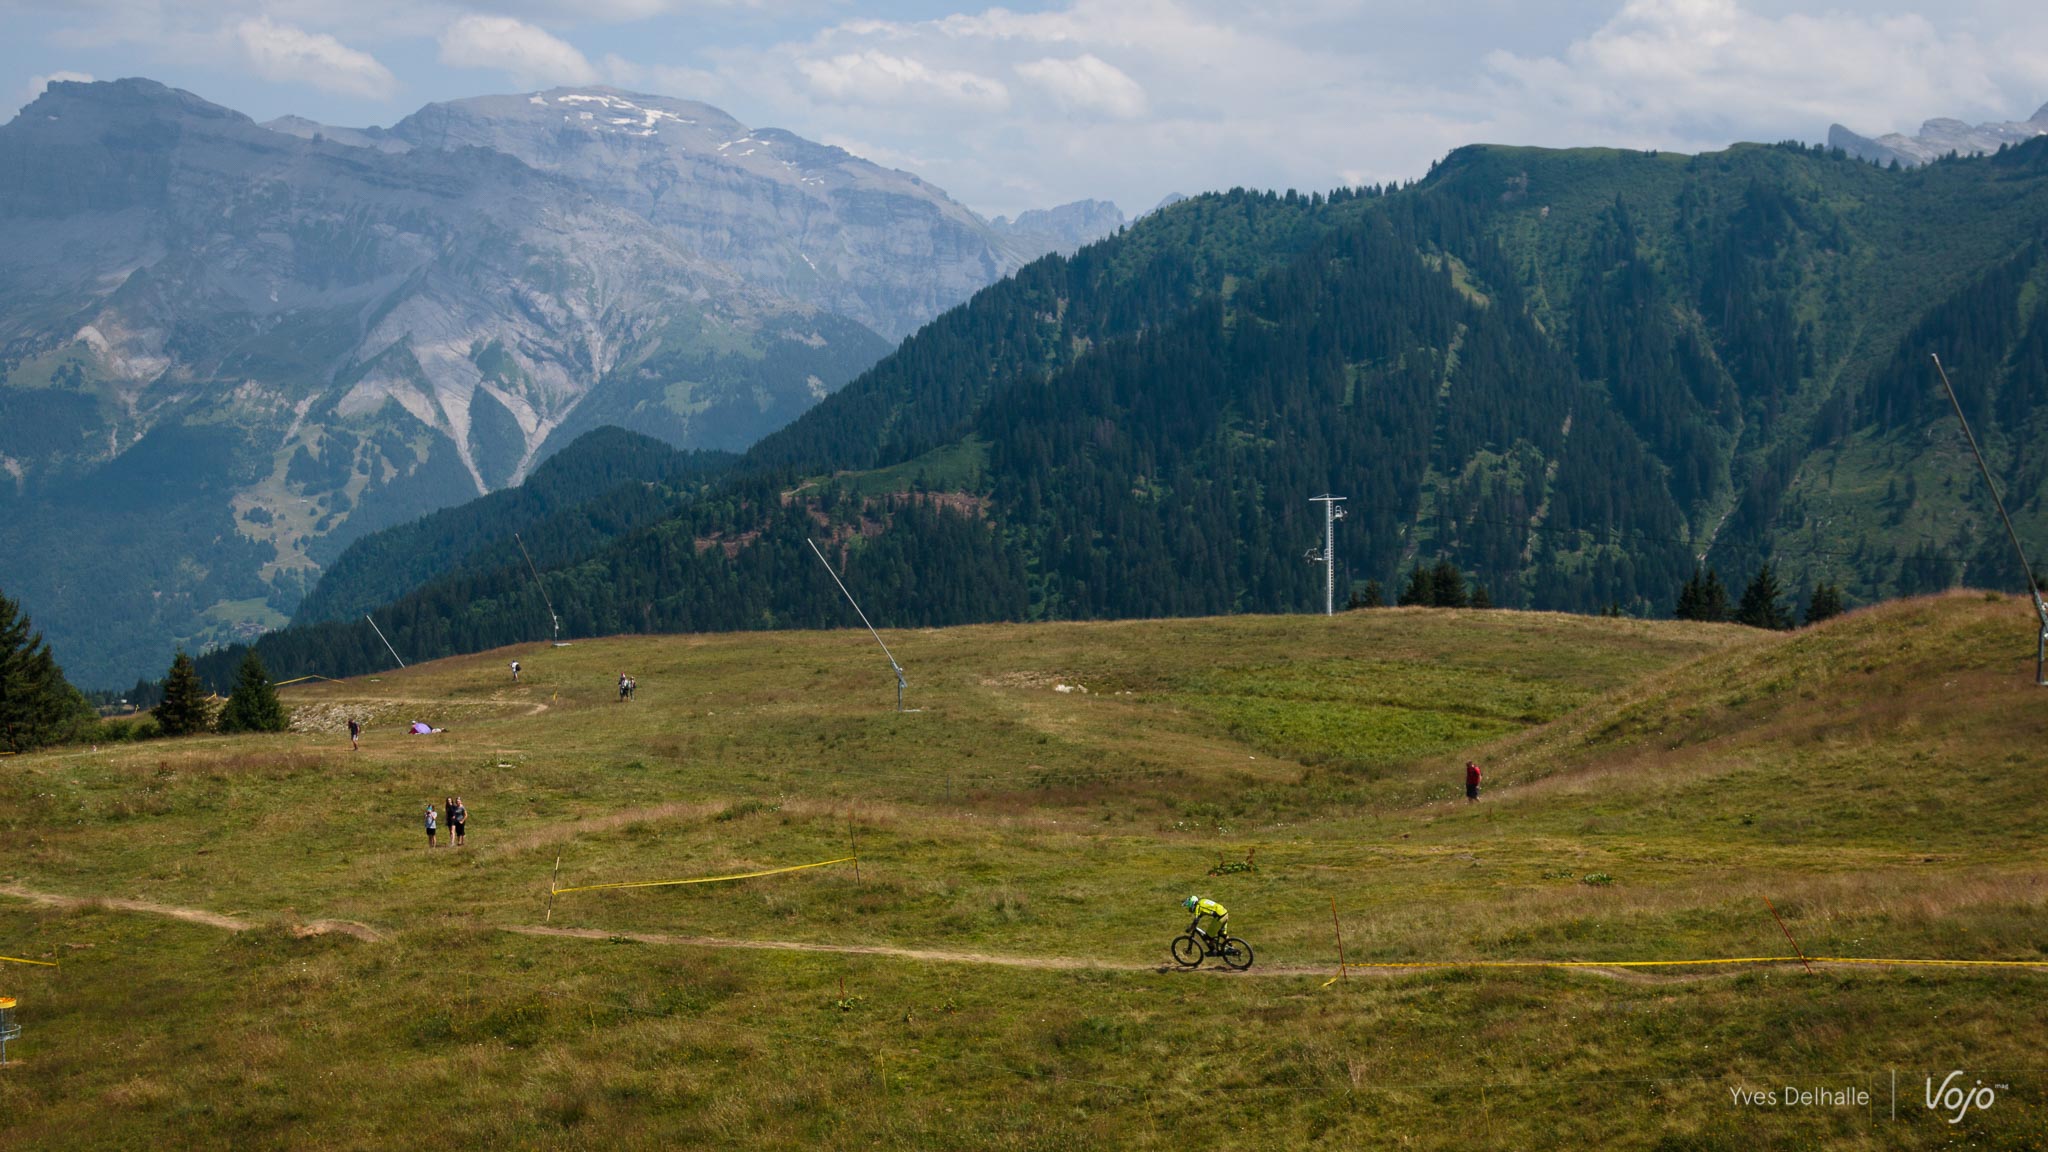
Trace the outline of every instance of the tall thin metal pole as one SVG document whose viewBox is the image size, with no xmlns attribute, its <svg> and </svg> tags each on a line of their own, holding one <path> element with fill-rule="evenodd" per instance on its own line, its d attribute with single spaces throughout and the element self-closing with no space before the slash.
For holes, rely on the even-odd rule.
<svg viewBox="0 0 2048 1152">
<path fill-rule="evenodd" d="M 398 655 L 395 650 L 372 618 L 366 613 L 365 618 L 372 626 L 373 630 L 385 644 L 387 648 L 402 669 L 406 667 L 405 663 Z"/>
<path fill-rule="evenodd" d="M 560 624 L 558 615 L 553 611 L 551 600 L 545 590 L 544 584 L 539 578 L 537 570 L 518 533 L 515 533 L 515 540 L 528 565 L 530 573 L 550 613 L 553 629 L 552 642 L 559 641 Z"/>
<path fill-rule="evenodd" d="M 2022 544 L 1983 455 L 1938 355 L 1932 355 L 1932 359 L 1992 498 L 2018 556 L 2037 612 L 2040 628 L 2037 644 L 2037 685 L 2048 686 L 2048 603 L 2044 601 Z"/>
<path fill-rule="evenodd" d="M 867 626 L 891 665 L 897 679 L 897 711 L 903 711 L 903 696 L 907 681 L 903 670 L 851 594 L 815 543 L 807 537 L 807 542 L 828 573 L 856 611 L 863 624 Z"/>
</svg>

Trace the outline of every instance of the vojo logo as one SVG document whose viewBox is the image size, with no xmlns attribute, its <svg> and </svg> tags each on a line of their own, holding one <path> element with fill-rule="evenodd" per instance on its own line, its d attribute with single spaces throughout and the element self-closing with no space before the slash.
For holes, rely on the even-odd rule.
<svg viewBox="0 0 2048 1152">
<path fill-rule="evenodd" d="M 1937 1086 L 1932 1076 L 1926 1078 L 1925 1101 L 1927 1109 L 1942 1113 L 1951 1125 L 1959 1123 L 1973 1110 L 1981 1112 L 1991 1107 L 1996 1101 L 1996 1089 L 2009 1091 L 2009 1084 L 1986 1085 L 1981 1079 L 1971 1084 L 1958 1083 L 1967 1074 L 1961 1070 L 1953 1070 Z"/>
</svg>

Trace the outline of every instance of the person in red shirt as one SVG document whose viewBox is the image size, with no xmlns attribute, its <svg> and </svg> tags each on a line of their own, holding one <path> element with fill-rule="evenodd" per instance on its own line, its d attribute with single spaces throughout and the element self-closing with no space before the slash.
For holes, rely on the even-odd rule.
<svg viewBox="0 0 2048 1152">
<path fill-rule="evenodd" d="M 1474 762 L 1468 762 L 1466 766 L 1465 782 L 1466 794 L 1469 803 L 1476 803 L 1479 798 L 1480 789 L 1481 771 Z"/>
</svg>

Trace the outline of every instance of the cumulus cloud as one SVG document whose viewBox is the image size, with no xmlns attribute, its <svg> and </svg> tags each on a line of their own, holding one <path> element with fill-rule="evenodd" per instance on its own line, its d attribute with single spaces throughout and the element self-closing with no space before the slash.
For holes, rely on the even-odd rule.
<svg viewBox="0 0 2048 1152">
<path fill-rule="evenodd" d="M 389 99 L 399 86 L 394 74 L 372 55 L 346 46 L 329 34 L 311 33 L 295 26 L 277 23 L 266 16 L 240 22 L 233 28 L 233 38 L 248 63 L 259 76 L 277 82 L 301 83 L 339 94 L 377 99 Z"/>
<path fill-rule="evenodd" d="M 1739 138 L 1809 136 L 1833 120 L 1882 131 L 1912 125 L 1929 115 L 1993 116 L 2008 108 L 2007 89 L 2048 89 L 2048 61 L 2025 46 L 2048 32 L 2048 17 L 2020 17 L 2007 42 L 1986 41 L 1967 31 L 1946 31 L 1925 15 L 1864 15 L 1834 8 L 1818 13 L 1766 14 L 1735 0 L 1630 0 L 1597 30 L 1573 42 L 1561 55 L 1525 56 L 1497 50 L 1486 58 L 1491 80 L 1504 105 L 1575 131 L 1624 136 L 1676 146 L 1716 146 Z"/>
<path fill-rule="evenodd" d="M 1143 115 L 1147 107 L 1146 95 L 1142 87 L 1127 74 L 1091 53 L 1069 59 L 1045 58 L 1016 65 L 1014 71 L 1048 93 L 1058 105 L 1067 110 L 1095 113 L 1121 118 L 1131 118 Z"/>
<path fill-rule="evenodd" d="M 493 69 L 507 73 L 519 83 L 535 87 L 589 84 L 599 79 L 599 72 L 578 49 L 540 28 L 509 17 L 476 15 L 463 16 L 448 25 L 439 38 L 439 60 L 456 68 Z"/>
<path fill-rule="evenodd" d="M 955 104 L 998 110 L 1009 105 L 1009 89 L 998 80 L 963 69 L 932 68 L 919 59 L 871 49 L 797 61 L 796 65 L 815 93 L 828 99 L 847 103 L 892 104 L 939 99 Z"/>
</svg>

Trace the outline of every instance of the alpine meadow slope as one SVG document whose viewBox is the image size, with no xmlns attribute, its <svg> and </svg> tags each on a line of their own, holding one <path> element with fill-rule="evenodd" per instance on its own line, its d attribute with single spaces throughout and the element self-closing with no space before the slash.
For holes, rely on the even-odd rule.
<svg viewBox="0 0 2048 1152">
<path fill-rule="evenodd" d="M 0 934 L 15 956 L 60 964 L 7 970 L 25 1029 L 0 1095 L 12 1140 L 43 1149 L 219 1142 L 250 1149 L 409 1141 L 430 1099 L 455 1146 L 654 1149 L 701 1145 L 980 1149 L 1380 1146 L 1740 1150 L 2038 1147 L 2043 1110 L 2044 724 L 2023 600 L 1964 592 L 1876 606 L 1788 635 L 1729 625 L 1448 609 L 883 630 L 912 676 L 911 713 L 893 712 L 893 681 L 866 634 L 854 630 L 620 637 L 496 650 L 354 681 L 286 688 L 296 732 L 37 752 L 0 770 Z M 1250 972 L 1175 971 L 1166 951 L 1191 892 L 1217 898 L 1257 953 Z M 1869 1106 L 1742 1107 L 1734 1092 L 1788 1086 L 1869 1093 Z M 465 847 L 425 850 L 421 808 L 454 794 L 469 812 Z M 1958 1067 L 1995 1097 L 1953 1123 L 1922 1098 Z M 585 885 L 730 876 L 857 855 L 861 861 L 725 883 L 570 892 Z M 1627 968 L 1638 962 L 1795 956 L 1815 962 Z M 1485 766 L 1482 800 L 1465 802 L 1459 765 Z M 1985 961 L 1956 968 L 1830 959 Z M 414 718 L 447 730 L 429 738 L 401 734 Z M 611 687 L 623 671 L 641 684 L 627 703 Z M 367 722 L 359 753 L 341 725 Z M 1579 961 L 1574 969 L 1482 965 Z"/>
<path fill-rule="evenodd" d="M 668 521 L 640 527 L 544 573 L 549 595 L 574 634 L 822 626 L 843 611 L 803 540 L 823 538 L 876 619 L 906 626 L 975 621 L 1298 611 L 1320 604 L 1320 572 L 1300 559 L 1322 536 L 1316 493 L 1350 497 L 1338 542 L 1344 590 L 1394 589 L 1415 566 L 1447 560 L 1500 606 L 1666 616 L 1699 557 L 1737 588 L 1768 561 L 1797 602 L 1823 581 L 1857 604 L 1955 585 L 2023 587 L 1927 359 L 1942 354 L 2026 535 L 2043 530 L 2048 408 L 2048 138 L 1986 156 L 1889 171 L 1825 148 L 1750 144 L 1707 155 L 1475 146 L 1454 152 L 1418 185 L 1307 195 L 1233 191 L 1177 202 L 1072 256 L 1047 256 L 943 315 L 834 396 L 770 437 Z M 544 634 L 545 613 L 522 571 L 449 576 L 394 601 L 376 617 L 408 659 L 474 650 Z M 381 668 L 381 645 L 361 627 L 275 633 L 259 645 L 271 666 L 334 675 Z"/>
</svg>

